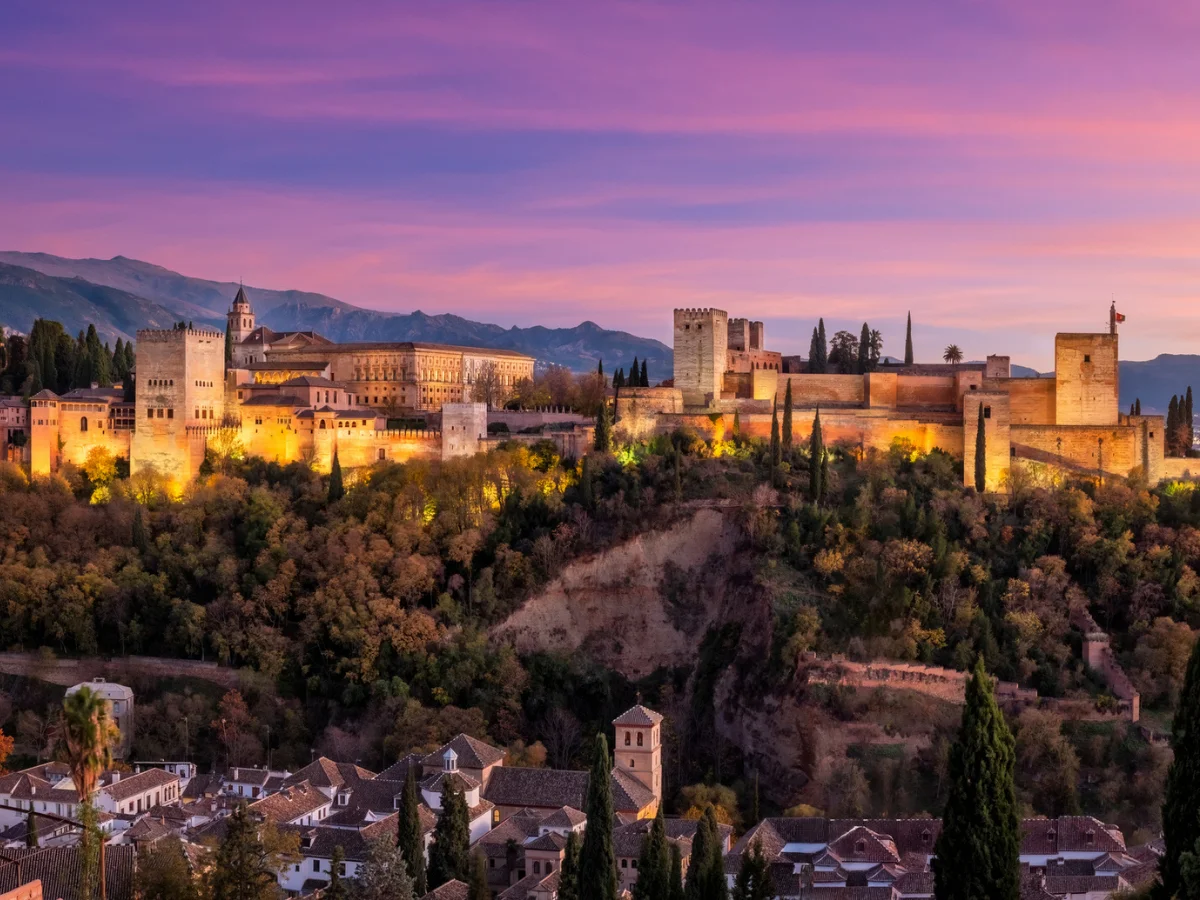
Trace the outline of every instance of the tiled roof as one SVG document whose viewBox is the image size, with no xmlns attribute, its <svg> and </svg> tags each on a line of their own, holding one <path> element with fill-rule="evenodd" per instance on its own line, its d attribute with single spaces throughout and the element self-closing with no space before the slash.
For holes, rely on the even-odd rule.
<svg viewBox="0 0 1200 900">
<path fill-rule="evenodd" d="M 182 797 L 189 799 L 198 798 L 208 795 L 215 795 L 221 792 L 224 779 L 218 774 L 212 773 L 210 774 L 198 774 L 189 780 L 182 793 Z"/>
<path fill-rule="evenodd" d="M 282 382 L 282 386 L 297 386 L 329 388 L 339 388 L 343 386 L 321 376 L 302 375 L 304 376 L 297 376 Z"/>
<path fill-rule="evenodd" d="M 7 892 L 40 879 L 44 897 L 65 900 L 80 900 L 81 872 L 81 855 L 78 847 L 57 847 L 31 850 L 0 850 L 0 892 Z M 132 900 L 134 891 L 134 870 L 136 850 L 132 845 L 111 845 L 106 848 L 106 887 L 108 900 Z M 19 862 L 19 866 L 7 864 L 9 860 Z"/>
<path fill-rule="evenodd" d="M 267 820 L 277 823 L 288 823 L 315 811 L 330 802 L 329 798 L 314 786 L 306 782 L 289 785 L 279 792 L 268 796 L 251 804 L 247 809 Z"/>
<path fill-rule="evenodd" d="M 447 782 L 452 782 L 461 791 L 476 789 L 480 786 L 480 782 L 472 777 L 462 772 L 447 772 L 441 771 L 421 781 L 421 789 L 440 793 Z"/>
<path fill-rule="evenodd" d="M 324 757 L 320 757 L 313 762 L 299 770 L 285 781 L 286 786 L 306 781 L 317 787 L 337 788 L 348 782 L 374 779 L 374 773 L 350 763 L 339 763 Z"/>
<path fill-rule="evenodd" d="M 279 830 L 298 834 L 301 838 L 300 855 L 310 858 L 331 859 L 336 847 L 342 846 L 345 859 L 352 861 L 362 861 L 366 859 L 370 841 L 384 835 L 395 835 L 397 817 L 393 815 L 374 823 L 358 828 L 333 827 L 326 825 L 303 826 L 299 825 L 285 825 Z"/>
<path fill-rule="evenodd" d="M 245 784 L 263 786 L 271 775 L 270 770 L 245 767 L 236 767 L 227 770 L 225 777 L 228 781 Z"/>
<path fill-rule="evenodd" d="M 654 803 L 656 799 L 653 792 L 632 776 L 627 774 L 622 770 L 614 768 L 611 777 L 611 785 L 614 809 L 619 812 L 629 812 L 638 811 Z"/>
<path fill-rule="evenodd" d="M 482 796 L 497 805 L 519 807 L 530 806 L 546 808 L 559 808 L 565 806 L 580 808 L 585 805 L 589 774 L 585 771 L 500 766 L 493 771 Z"/>
<path fill-rule="evenodd" d="M 456 879 L 452 879 L 422 896 L 419 900 L 467 900 L 470 890 L 468 885 Z"/>
<path fill-rule="evenodd" d="M 244 407 L 288 407 L 292 408 L 299 407 L 304 407 L 308 405 L 308 400 L 289 394 L 278 394 L 272 393 L 263 393 L 249 398 L 240 404 Z"/>
<path fill-rule="evenodd" d="M 545 851 L 561 851 L 567 843 L 567 839 L 557 832 L 549 832 L 525 844 L 526 849 Z"/>
<path fill-rule="evenodd" d="M 126 838 L 137 843 L 152 843 L 175 833 L 175 826 L 162 818 L 156 818 L 147 816 L 137 821 L 123 833 Z"/>
<path fill-rule="evenodd" d="M 452 750 L 457 754 L 459 767 L 479 769 L 501 762 L 504 758 L 504 751 L 464 733 L 460 733 L 446 744 L 419 760 L 423 766 L 440 768 L 443 763 L 443 756 L 447 750 Z"/>
<path fill-rule="evenodd" d="M 503 856 L 510 840 L 519 845 L 538 835 L 540 818 L 535 815 L 524 815 L 519 813 L 508 817 L 480 838 L 477 844 L 490 856 Z"/>
<path fill-rule="evenodd" d="M 1064 816 L 1056 819 L 1036 818 L 1023 820 L 1021 824 L 1022 832 L 1021 853 L 1028 855 L 1057 855 L 1064 852 L 1093 851 L 1098 853 L 1109 852 L 1121 852 L 1125 850 L 1124 841 L 1116 827 L 1107 825 L 1090 816 Z"/>
<path fill-rule="evenodd" d="M 623 713 L 614 720 L 613 724 L 618 726 L 647 727 L 660 724 L 663 719 L 662 715 L 642 705 L 638 704 Z"/>
<path fill-rule="evenodd" d="M 421 764 L 421 758 L 419 754 L 412 753 L 403 757 L 376 775 L 376 779 L 394 781 L 403 783 L 407 777 L 407 773 L 410 767 Z"/>
<path fill-rule="evenodd" d="M 900 857 L 893 840 L 889 835 L 877 833 L 863 826 L 856 826 L 829 843 L 828 852 L 840 862 L 866 863 L 899 863 Z"/>
<path fill-rule="evenodd" d="M 547 877 L 540 874 L 530 874 L 502 892 L 498 895 L 497 900 L 525 900 L 529 892 L 535 888 Z"/>
<path fill-rule="evenodd" d="M 1076 894 L 1096 892 L 1107 894 L 1120 889 L 1118 876 L 1058 876 L 1046 875 L 1044 882 L 1044 890 L 1049 894 L 1060 897 L 1067 894 Z"/>
<path fill-rule="evenodd" d="M 152 768 L 137 774 L 123 776 L 116 782 L 104 787 L 100 790 L 118 802 L 155 788 L 180 782 L 178 776 L 169 773 L 162 769 Z"/>
<path fill-rule="evenodd" d="M 579 810 L 569 806 L 564 806 L 548 815 L 541 821 L 541 825 L 549 828 L 564 829 L 572 829 L 586 822 L 586 814 Z"/>
</svg>

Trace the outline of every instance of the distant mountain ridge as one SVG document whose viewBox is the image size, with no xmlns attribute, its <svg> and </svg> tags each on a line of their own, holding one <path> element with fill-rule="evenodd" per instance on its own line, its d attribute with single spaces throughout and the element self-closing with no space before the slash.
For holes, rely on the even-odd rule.
<svg viewBox="0 0 1200 900">
<path fill-rule="evenodd" d="M 58 319 L 71 334 L 93 322 L 105 341 L 133 338 L 138 327 L 166 327 L 183 319 L 224 329 L 225 315 L 239 284 L 189 277 L 157 265 L 120 256 L 109 259 L 71 259 L 40 253 L 0 251 L 0 323 L 27 332 L 37 316 Z M 336 341 L 375 340 L 426 341 L 515 350 L 535 357 L 542 364 L 560 364 L 577 371 L 593 370 L 602 359 L 607 373 L 630 365 L 634 357 L 648 361 L 648 375 L 655 381 L 672 377 L 673 350 L 659 341 L 603 328 L 588 320 L 573 328 L 511 327 L 475 322 L 453 314 L 429 315 L 423 312 L 393 314 L 364 309 L 318 293 L 295 290 L 271 290 L 245 286 L 259 323 L 277 330 L 315 330 Z"/>
</svg>

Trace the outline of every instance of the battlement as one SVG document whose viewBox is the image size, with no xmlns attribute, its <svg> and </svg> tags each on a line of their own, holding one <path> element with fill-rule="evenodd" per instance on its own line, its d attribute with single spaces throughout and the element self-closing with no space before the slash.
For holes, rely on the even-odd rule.
<svg viewBox="0 0 1200 900">
<path fill-rule="evenodd" d="M 173 328 L 171 329 L 141 329 L 137 331 L 137 342 L 179 342 L 191 336 L 205 338 L 217 338 L 223 340 L 225 336 L 220 332 L 215 330 L 202 328 L 195 328 L 179 329 Z"/>
<path fill-rule="evenodd" d="M 714 315 L 727 316 L 727 312 L 723 310 L 715 308 L 675 308 L 674 313 L 675 319 L 686 318 L 703 318 L 710 317 Z"/>
</svg>

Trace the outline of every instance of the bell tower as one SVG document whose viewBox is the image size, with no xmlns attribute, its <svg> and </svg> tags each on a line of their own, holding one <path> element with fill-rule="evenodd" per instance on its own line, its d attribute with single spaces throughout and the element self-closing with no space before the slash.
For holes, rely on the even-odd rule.
<svg viewBox="0 0 1200 900">
<path fill-rule="evenodd" d="M 227 315 L 228 329 L 235 344 L 240 343 L 255 329 L 255 316 L 243 287 L 239 285 L 239 289 L 235 297 L 231 308 Z"/>
<path fill-rule="evenodd" d="M 624 712 L 614 720 L 614 762 L 616 767 L 641 783 L 652 792 L 661 807 L 663 794 L 661 731 L 662 715 L 639 704 Z"/>
</svg>

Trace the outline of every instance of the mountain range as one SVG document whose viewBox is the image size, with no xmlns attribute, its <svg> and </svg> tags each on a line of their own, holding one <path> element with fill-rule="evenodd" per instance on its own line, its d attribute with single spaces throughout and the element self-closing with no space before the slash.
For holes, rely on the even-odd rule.
<svg viewBox="0 0 1200 900">
<path fill-rule="evenodd" d="M 168 327 L 181 319 L 224 329 L 226 312 L 240 285 L 191 277 L 145 262 L 120 256 L 109 259 L 69 259 L 41 253 L 0 251 L 0 323 L 27 333 L 35 317 L 58 319 L 71 334 L 94 323 L 103 340 L 131 339 L 140 327 Z M 425 341 L 514 350 L 535 357 L 541 365 L 559 364 L 576 371 L 593 370 L 602 359 L 608 373 L 630 365 L 634 357 L 647 360 L 648 375 L 655 381 L 672 377 L 673 350 L 659 341 L 603 328 L 588 320 L 572 328 L 520 327 L 505 328 L 448 314 L 429 315 L 419 310 L 401 315 L 369 310 L 317 293 L 294 290 L 274 290 L 245 286 L 259 323 L 278 331 L 312 329 L 335 341 Z"/>
</svg>

